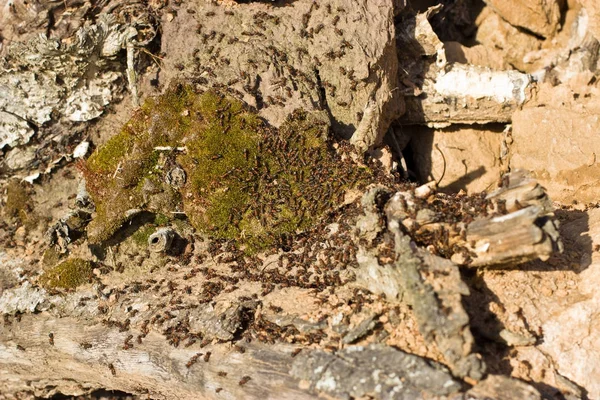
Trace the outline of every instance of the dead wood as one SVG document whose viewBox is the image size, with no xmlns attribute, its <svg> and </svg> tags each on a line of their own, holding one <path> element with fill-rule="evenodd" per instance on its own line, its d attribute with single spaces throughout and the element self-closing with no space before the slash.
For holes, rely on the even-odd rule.
<svg viewBox="0 0 600 400">
<path fill-rule="evenodd" d="M 405 95 L 406 111 L 400 120 L 403 124 L 426 124 L 430 126 L 443 127 L 453 124 L 484 124 L 494 122 L 510 122 L 512 113 L 530 97 L 529 90 L 531 79 L 528 75 L 515 71 L 493 71 L 487 68 L 471 65 L 447 62 L 445 46 L 436 35 L 428 21 L 440 9 L 432 7 L 429 12 L 416 15 L 407 12 L 399 19 L 397 41 L 399 52 L 399 72 L 400 90 Z"/>
<path fill-rule="evenodd" d="M 518 264 L 537 259 L 546 260 L 555 252 L 562 251 L 557 222 L 553 218 L 553 206 L 543 187 L 534 180 L 528 177 L 527 173 L 521 170 L 504 175 L 501 187 L 475 203 L 465 203 L 466 197 L 435 195 L 426 185 L 412 192 L 399 192 L 394 197 L 394 204 L 389 211 L 415 239 L 419 243 L 425 246 L 430 246 L 435 253 L 450 257 L 456 264 L 475 268 L 486 267 L 513 267 Z"/>
<path fill-rule="evenodd" d="M 201 266 L 181 265 L 177 258 L 150 252 L 149 266 L 159 262 L 162 270 L 140 279 L 141 271 L 105 272 L 103 283 L 64 294 L 49 293 L 26 282 L 4 291 L 0 303 L 5 322 L 0 329 L 0 364 L 5 372 L 1 380 L 10 393 L 26 392 L 45 397 L 58 393 L 82 394 L 99 388 L 115 389 L 156 398 L 271 398 L 308 398 L 320 392 L 336 398 L 367 395 L 384 399 L 397 393 L 403 398 L 413 398 L 417 392 L 432 397 L 461 393 L 458 377 L 474 384 L 485 376 L 486 366 L 477 353 L 461 298 L 469 293 L 456 264 L 417 246 L 405 232 L 402 223 L 403 197 L 384 187 L 376 187 L 362 196 L 360 214 L 350 212 L 329 228 L 343 236 L 353 231 L 358 263 L 333 266 L 334 276 L 356 276 L 356 281 L 333 280 L 321 289 L 324 293 L 301 287 L 285 289 L 288 284 L 303 286 L 290 275 L 280 287 L 260 292 L 278 279 L 280 269 L 293 260 L 292 253 L 274 254 L 239 271 L 229 260 L 243 261 L 228 251 L 214 252 L 200 245 L 194 252 L 209 255 Z M 452 373 L 445 372 L 442 366 L 390 347 L 387 341 L 395 327 L 382 325 L 397 307 L 408 306 L 419 330 L 414 333 Z M 310 261 L 298 264 L 314 268 L 312 280 L 326 279 L 330 272 L 321 264 L 329 242 L 326 236 L 316 236 L 297 250 L 315 249 Z M 516 194 L 522 186 L 516 178 L 511 186 Z M 501 383 L 517 390 L 518 384 L 510 380 Z M 119 253 L 129 253 L 125 241 Z M 344 304 L 356 304 L 340 314 Z M 523 177 L 521 183 L 532 183 Z M 428 191 L 416 190 L 417 195 Z"/>
<path fill-rule="evenodd" d="M 466 239 L 463 244 L 473 255 L 472 260 L 463 264 L 472 267 L 499 266 L 512 266 L 536 259 L 547 260 L 553 253 L 563 250 L 559 235 L 557 222 L 552 219 L 553 213 L 553 206 L 543 187 L 529 177 L 525 171 L 519 170 L 504 176 L 503 181 L 503 186 L 487 196 L 488 200 L 492 201 L 497 209 L 501 209 L 505 215 L 488 217 L 476 220 L 469 224 L 466 229 Z"/>
</svg>

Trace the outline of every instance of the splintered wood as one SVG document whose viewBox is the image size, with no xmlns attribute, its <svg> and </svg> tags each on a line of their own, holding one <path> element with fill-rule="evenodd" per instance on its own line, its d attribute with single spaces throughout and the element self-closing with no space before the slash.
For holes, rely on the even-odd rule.
<svg viewBox="0 0 600 400">
<path fill-rule="evenodd" d="M 502 187 L 486 197 L 499 208 L 504 208 L 507 214 L 505 215 L 477 220 L 467 226 L 465 246 L 475 254 L 471 263 L 465 264 L 472 267 L 495 266 L 509 266 L 537 259 L 547 260 L 555 251 L 562 251 L 562 244 L 560 240 L 557 223 L 552 219 L 553 213 L 552 204 L 545 191 L 536 181 L 528 177 L 524 171 L 517 171 L 504 177 Z"/>
<path fill-rule="evenodd" d="M 503 176 L 500 188 L 490 194 L 470 197 L 462 195 L 447 195 L 422 190 L 418 187 L 414 192 L 399 192 L 395 194 L 396 204 L 393 213 L 416 243 L 429 249 L 432 253 L 449 258 L 456 264 L 471 267 L 509 267 L 536 259 L 547 260 L 555 251 L 562 251 L 562 245 L 560 240 L 556 221 L 552 219 L 553 213 L 552 204 L 545 191 L 536 181 L 528 177 L 524 171 L 517 171 Z"/>
</svg>

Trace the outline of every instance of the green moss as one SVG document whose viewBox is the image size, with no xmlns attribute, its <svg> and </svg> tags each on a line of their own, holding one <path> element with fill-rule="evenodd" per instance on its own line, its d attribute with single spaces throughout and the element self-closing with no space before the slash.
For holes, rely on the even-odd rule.
<svg viewBox="0 0 600 400">
<path fill-rule="evenodd" d="M 130 150 L 133 145 L 135 138 L 131 131 L 130 127 L 126 125 L 121 132 L 114 136 L 103 146 L 102 151 L 93 153 L 88 160 L 88 166 L 92 169 L 97 171 L 114 172 L 121 158 Z"/>
<path fill-rule="evenodd" d="M 72 289 L 88 282 L 93 275 L 92 272 L 92 266 L 90 262 L 79 258 L 73 258 L 62 262 L 54 267 L 47 270 L 40 278 L 40 282 L 44 287 L 51 288 L 55 288 Z"/>
<path fill-rule="evenodd" d="M 8 182 L 7 191 L 6 203 L 4 207 L 4 212 L 7 217 L 16 219 L 21 224 L 29 228 L 31 228 L 37 224 L 38 219 L 33 211 L 33 201 L 30 194 L 30 189 L 28 184 L 17 179 L 13 179 Z"/>
<path fill-rule="evenodd" d="M 183 207 L 190 222 L 196 229 L 216 238 L 237 240 L 251 251 L 275 244 L 281 239 L 307 229 L 341 203 L 345 191 L 368 182 L 370 171 L 356 167 L 348 157 L 342 159 L 326 139 L 327 126 L 310 115 L 299 111 L 292 114 L 278 131 L 271 127 L 239 101 L 214 91 L 197 94 L 188 85 L 178 85 L 169 89 L 163 96 L 147 101 L 116 137 L 90 157 L 84 168 L 88 190 L 96 203 L 97 215 L 87 228 L 90 241 L 102 241 L 110 237 L 126 219 L 125 211 L 138 208 L 158 213 L 156 224 L 163 225 L 172 211 Z M 182 168 L 187 174 L 186 184 L 179 189 L 166 184 L 168 171 L 175 166 Z M 186 152 L 156 152 L 155 146 L 186 147 Z M 147 232 L 139 232 L 140 241 Z"/>
<path fill-rule="evenodd" d="M 165 225 L 169 223 L 169 218 L 167 215 L 160 213 L 159 213 L 155 215 L 154 222 L 156 225 L 161 226 Z"/>
<path fill-rule="evenodd" d="M 132 239 L 137 245 L 142 246 L 147 246 L 149 237 L 156 231 L 156 227 L 155 227 L 151 225 L 146 225 L 141 227 L 132 235 Z"/>
<path fill-rule="evenodd" d="M 50 248 L 45 250 L 42 257 L 42 263 L 44 267 L 49 268 L 55 265 L 59 262 L 61 254 L 53 247 Z"/>
</svg>

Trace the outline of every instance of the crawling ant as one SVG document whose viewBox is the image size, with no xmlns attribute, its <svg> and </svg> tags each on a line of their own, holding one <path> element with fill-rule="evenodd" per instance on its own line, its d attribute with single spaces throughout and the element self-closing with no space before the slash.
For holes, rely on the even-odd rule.
<svg viewBox="0 0 600 400">
<path fill-rule="evenodd" d="M 116 370 L 113 364 L 109 362 L 108 367 L 110 371 L 113 376 L 116 376 Z"/>
<path fill-rule="evenodd" d="M 209 350 L 204 356 L 203 358 L 204 362 L 209 362 L 211 356 L 211 352 Z"/>
<path fill-rule="evenodd" d="M 345 40 L 342 40 L 341 46 L 342 48 L 346 48 L 346 47 L 350 49 L 353 49 L 353 46 L 349 42 L 344 39 Z"/>
<path fill-rule="evenodd" d="M 129 335 L 128 335 L 124 342 L 123 349 L 123 350 L 127 350 L 133 347 L 133 346 L 130 341 L 133 339 L 133 335 L 131 334 Z"/>
<path fill-rule="evenodd" d="M 234 345 L 235 350 L 240 353 L 243 354 L 247 351 L 246 350 L 244 347 L 236 345 L 235 347 Z"/>
<path fill-rule="evenodd" d="M 54 335 L 52 332 L 48 334 L 49 342 L 50 345 L 54 345 Z"/>
<path fill-rule="evenodd" d="M 241 386 L 245 385 L 247 382 L 251 380 L 251 377 L 249 376 L 243 376 L 241 380 L 237 383 Z"/>
<path fill-rule="evenodd" d="M 190 368 L 192 365 L 196 363 L 198 358 L 204 354 L 202 353 L 196 353 L 186 364 L 186 368 Z"/>
</svg>

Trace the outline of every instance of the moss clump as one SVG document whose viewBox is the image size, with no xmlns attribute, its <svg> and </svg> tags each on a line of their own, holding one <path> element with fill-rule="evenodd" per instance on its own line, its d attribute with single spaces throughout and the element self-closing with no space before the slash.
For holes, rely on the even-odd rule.
<svg viewBox="0 0 600 400">
<path fill-rule="evenodd" d="M 45 250 L 42 257 L 42 263 L 44 267 L 49 268 L 55 265 L 59 262 L 61 255 L 54 247 L 52 247 Z"/>
<path fill-rule="evenodd" d="M 32 200 L 30 193 L 30 189 L 28 184 L 16 179 L 12 179 L 8 184 L 6 202 L 4 209 L 5 215 L 10 218 L 13 218 L 19 221 L 19 223 L 28 227 L 32 227 L 38 221 L 34 214 Z"/>
<path fill-rule="evenodd" d="M 154 224 L 155 224 L 159 226 L 165 225 L 169 223 L 169 218 L 167 215 L 161 214 L 159 213 L 158 215 L 157 213 L 154 219 Z"/>
<path fill-rule="evenodd" d="M 214 91 L 197 94 L 188 85 L 176 85 L 158 98 L 149 100 L 114 138 L 92 155 L 84 167 L 88 189 L 96 204 L 97 214 L 88 228 L 90 241 L 103 241 L 110 237 L 126 218 L 126 210 L 138 208 L 168 215 L 182 206 L 195 229 L 216 238 L 237 240 L 252 250 L 263 248 L 300 231 L 306 230 L 340 203 L 346 191 L 366 182 L 371 175 L 366 168 L 357 167 L 348 157 L 342 159 L 326 139 L 327 126 L 310 115 L 299 111 L 292 114 L 279 130 L 273 129 L 241 102 Z M 184 185 L 168 185 L 168 173 L 174 168 L 182 168 L 187 178 Z M 186 152 L 156 152 L 155 146 L 186 147 Z"/>
<path fill-rule="evenodd" d="M 93 275 L 92 272 L 92 266 L 90 262 L 77 258 L 69 259 L 47 270 L 40 278 L 40 282 L 44 287 L 51 288 L 73 289 L 88 282 Z"/>
<path fill-rule="evenodd" d="M 156 227 L 152 225 L 147 225 L 140 227 L 132 236 L 132 238 L 133 242 L 140 246 L 147 246 L 149 237 L 156 231 Z"/>
<path fill-rule="evenodd" d="M 172 146 L 178 147 L 188 134 L 202 128 L 203 122 L 197 109 L 196 98 L 190 87 L 179 85 L 158 98 L 147 100 L 120 132 L 94 153 L 82 166 L 88 190 L 96 204 L 96 216 L 87 228 L 89 241 L 96 243 L 109 239 L 112 235 L 128 218 L 128 211 L 136 209 L 170 212 L 174 210 L 180 202 L 180 194 L 176 189 L 165 183 L 165 175 L 174 160 L 174 155 L 155 150 L 156 147 Z"/>
</svg>

